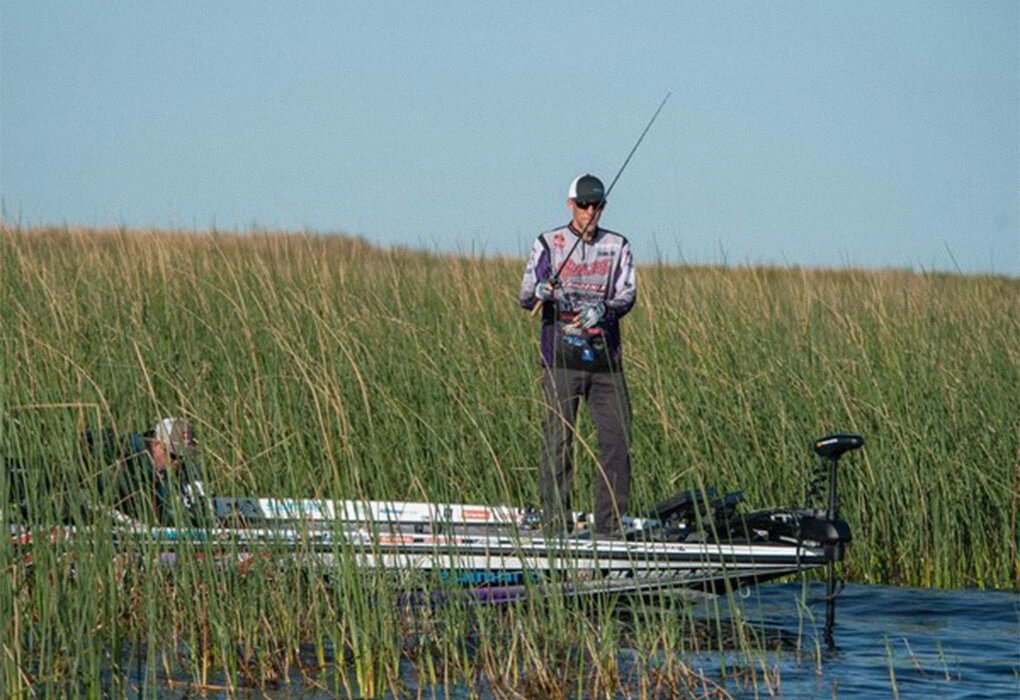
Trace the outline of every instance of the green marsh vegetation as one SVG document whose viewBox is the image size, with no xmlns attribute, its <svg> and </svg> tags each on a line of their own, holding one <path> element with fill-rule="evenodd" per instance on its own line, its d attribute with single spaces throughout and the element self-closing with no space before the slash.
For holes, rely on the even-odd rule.
<svg viewBox="0 0 1020 700">
<path fill-rule="evenodd" d="M 541 446 L 536 326 L 516 305 L 522 260 L 388 251 L 342 236 L 23 229 L 4 227 L 0 241 L 0 454 L 44 465 L 32 507 L 41 523 L 69 506 L 53 493 L 99 492 L 104 475 L 77 471 L 78 434 L 84 426 L 142 431 L 163 415 L 186 415 L 198 426 L 208 486 L 219 494 L 537 504 L 536 468 Z M 643 266 L 639 269 L 639 303 L 625 323 L 626 362 L 634 413 L 634 512 L 686 488 L 741 490 L 752 507 L 800 503 L 815 468 L 810 439 L 838 429 L 861 433 L 868 445 L 842 463 L 840 490 L 855 539 L 842 570 L 848 581 L 943 587 L 1014 587 L 1020 576 L 1017 536 L 1020 499 L 1020 279 L 890 271 Z M 677 612 L 651 611 L 625 627 L 547 599 L 503 610 L 407 611 L 385 579 L 343 570 L 329 583 L 256 561 L 253 575 L 240 576 L 196 552 L 185 567 L 129 566 L 102 537 L 33 545 L 30 567 L 4 538 L 0 546 L 0 690 L 15 695 L 33 685 L 73 696 L 124 683 L 121 649 L 147 649 L 130 662 L 202 686 L 284 683 L 296 670 L 355 695 L 401 692 L 409 673 L 424 687 L 483 683 L 496 696 L 551 697 L 610 694 L 625 687 L 642 697 L 711 694 L 722 680 L 764 687 L 775 681 L 767 668 L 756 667 L 755 639 L 740 637 L 749 661 L 710 680 L 685 664 L 682 652 L 698 645 L 694 622 Z M 588 493 L 594 432 L 581 420 L 580 499 Z M 623 645 L 642 661 L 621 665 Z"/>
</svg>

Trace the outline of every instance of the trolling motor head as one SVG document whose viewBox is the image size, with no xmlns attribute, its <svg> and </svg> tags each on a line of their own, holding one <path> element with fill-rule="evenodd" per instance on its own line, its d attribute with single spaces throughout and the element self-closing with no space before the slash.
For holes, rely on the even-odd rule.
<svg viewBox="0 0 1020 700">
<path fill-rule="evenodd" d="M 814 443 L 814 450 L 821 457 L 837 461 L 845 452 L 860 448 L 865 443 L 861 436 L 854 434 L 840 433 L 817 439 Z"/>
</svg>

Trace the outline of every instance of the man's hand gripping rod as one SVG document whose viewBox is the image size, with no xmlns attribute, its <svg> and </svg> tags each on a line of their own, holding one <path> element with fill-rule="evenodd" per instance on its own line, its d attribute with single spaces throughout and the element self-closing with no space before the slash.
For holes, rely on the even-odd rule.
<svg viewBox="0 0 1020 700">
<path fill-rule="evenodd" d="M 608 187 L 599 206 L 600 210 L 604 206 L 612 190 L 667 101 L 671 95 L 671 91 L 667 93 L 647 124 L 633 147 Z M 553 290 L 559 285 L 560 275 L 580 241 L 586 236 L 592 223 L 599 218 L 593 216 L 578 235 L 563 261 L 548 281 Z M 545 302 L 540 299 L 531 312 L 531 316 L 537 316 L 541 311 Z"/>
</svg>

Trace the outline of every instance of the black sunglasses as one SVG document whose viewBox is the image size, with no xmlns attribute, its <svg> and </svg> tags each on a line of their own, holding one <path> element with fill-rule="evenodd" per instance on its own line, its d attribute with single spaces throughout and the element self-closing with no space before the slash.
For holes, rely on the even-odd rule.
<svg viewBox="0 0 1020 700">
<path fill-rule="evenodd" d="M 603 208 L 605 201 L 579 201 L 575 200 L 574 203 L 576 207 L 580 209 L 585 210 L 592 208 L 600 209 Z"/>
</svg>

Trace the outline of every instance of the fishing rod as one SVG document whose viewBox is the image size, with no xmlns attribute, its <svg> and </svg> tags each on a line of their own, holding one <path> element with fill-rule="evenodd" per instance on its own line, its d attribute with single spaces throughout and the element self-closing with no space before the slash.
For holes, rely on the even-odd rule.
<svg viewBox="0 0 1020 700">
<path fill-rule="evenodd" d="M 611 192 L 648 132 L 671 95 L 671 90 L 665 96 L 654 113 L 618 171 L 610 183 L 597 207 L 597 211 L 601 211 L 604 207 Z M 577 237 L 565 257 L 548 282 L 554 290 L 559 284 L 560 275 L 579 244 L 589 232 L 592 222 L 597 221 L 598 216 L 592 216 Z M 532 317 L 537 315 L 543 307 L 544 302 L 540 299 L 531 312 Z"/>
</svg>

